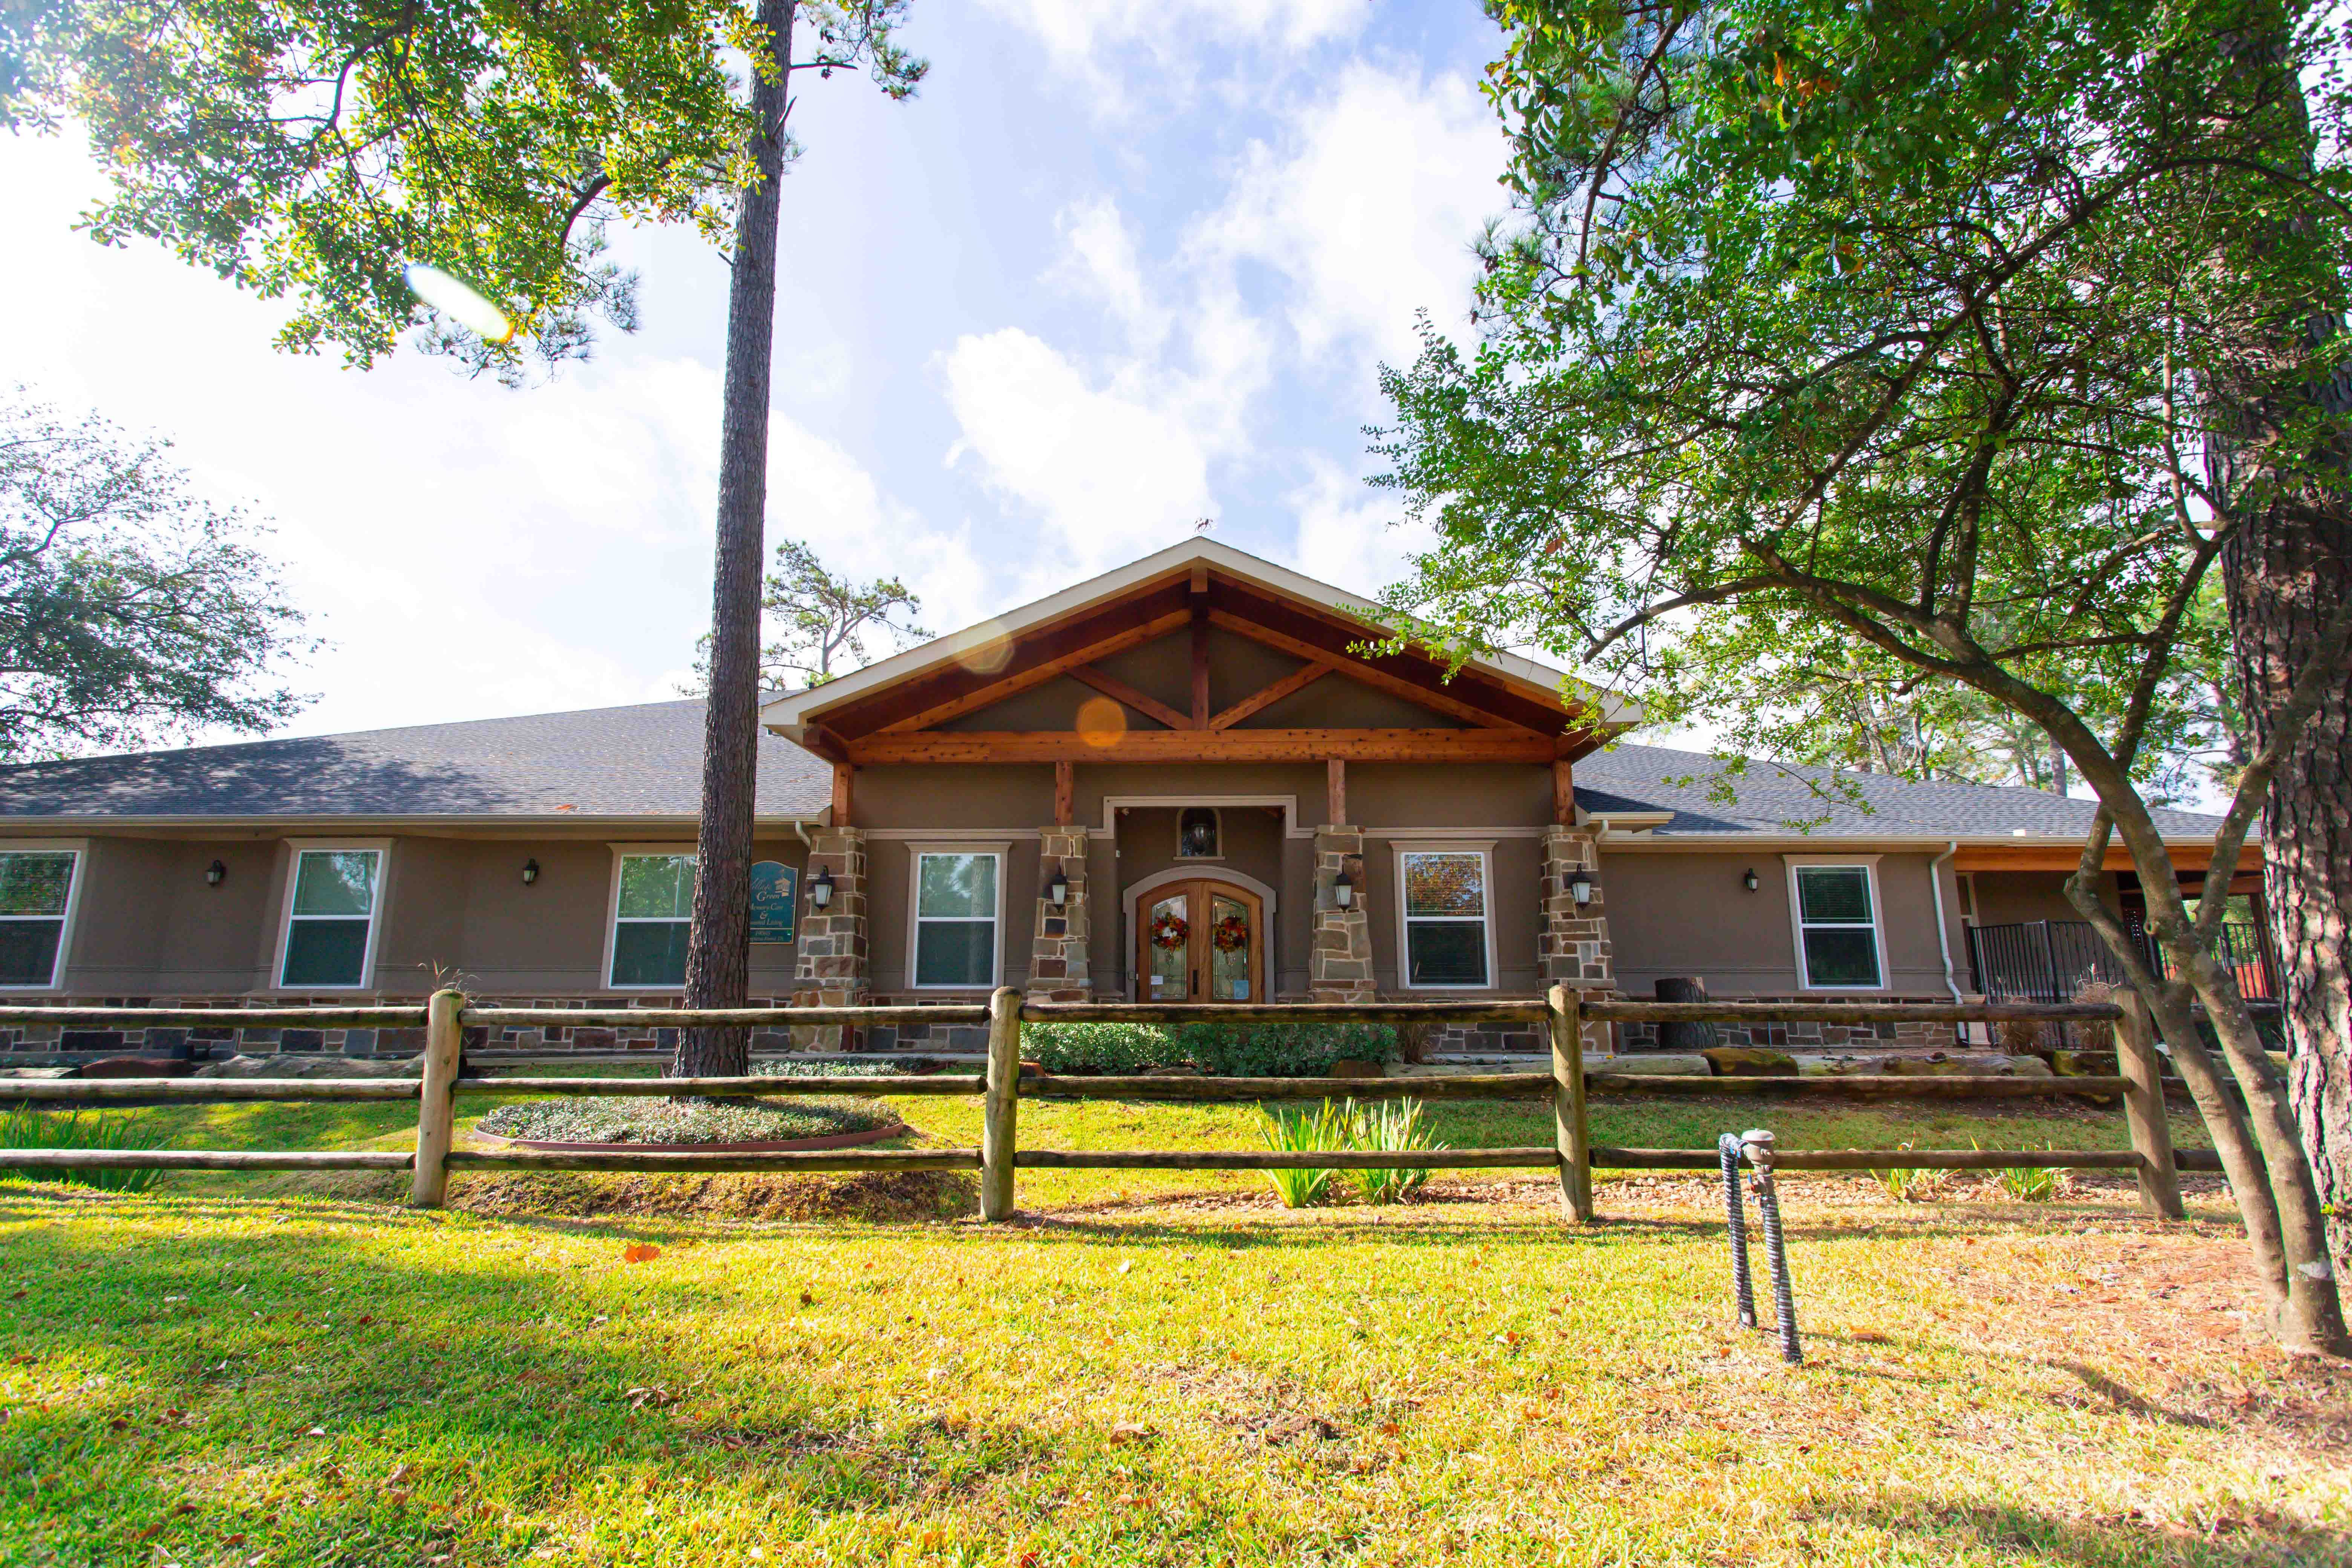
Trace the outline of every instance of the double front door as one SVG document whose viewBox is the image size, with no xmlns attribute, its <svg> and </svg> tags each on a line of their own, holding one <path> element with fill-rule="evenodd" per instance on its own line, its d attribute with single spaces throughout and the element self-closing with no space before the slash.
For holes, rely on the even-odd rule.
<svg viewBox="0 0 2352 1568">
<path fill-rule="evenodd" d="M 1139 900 L 1137 942 L 1138 1000 L 1149 1002 L 1249 1002 L 1264 1000 L 1265 931 L 1261 900 L 1238 887 L 1208 879 L 1161 886 Z"/>
</svg>

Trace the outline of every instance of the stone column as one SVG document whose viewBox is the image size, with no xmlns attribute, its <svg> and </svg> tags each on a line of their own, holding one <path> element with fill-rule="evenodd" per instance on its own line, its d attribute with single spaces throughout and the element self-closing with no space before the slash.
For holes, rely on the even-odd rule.
<svg viewBox="0 0 2352 1568">
<path fill-rule="evenodd" d="M 1591 829 L 1555 825 L 1546 832 L 1542 888 L 1542 922 L 1538 949 L 1539 970 L 1544 986 L 1565 982 L 1587 996 L 1605 996 L 1614 992 L 1613 958 L 1595 837 Z M 1614 1051 L 1609 1025 L 1587 1021 L 1581 1030 L 1586 1052 L 1607 1056 Z M 1578 906 L 1570 881 L 1580 870 L 1592 881 L 1591 902 Z"/>
<path fill-rule="evenodd" d="M 1080 1001 L 1090 999 L 1087 832 L 1082 826 L 1054 826 L 1040 829 L 1039 888 L 1030 970 L 1024 994 L 1043 1000 Z M 1057 868 L 1068 882 L 1066 903 L 1056 907 L 1046 890 Z"/>
<path fill-rule="evenodd" d="M 852 826 L 815 830 L 801 889 L 793 999 L 794 1005 L 858 1005 L 873 1001 L 868 942 L 867 850 L 865 831 Z M 856 1031 L 829 1025 L 793 1029 L 795 1048 L 822 1050 L 857 1049 L 860 1043 Z M 810 900 L 807 889 L 821 871 L 830 871 L 834 889 L 828 906 L 820 911 Z"/>
<path fill-rule="evenodd" d="M 1377 999 L 1362 853 L 1363 838 L 1360 827 L 1328 825 L 1318 828 L 1314 841 L 1314 898 L 1309 975 L 1311 999 L 1318 1002 L 1369 1002 Z M 1343 868 L 1354 888 L 1351 908 L 1339 908 L 1331 889 Z"/>
</svg>

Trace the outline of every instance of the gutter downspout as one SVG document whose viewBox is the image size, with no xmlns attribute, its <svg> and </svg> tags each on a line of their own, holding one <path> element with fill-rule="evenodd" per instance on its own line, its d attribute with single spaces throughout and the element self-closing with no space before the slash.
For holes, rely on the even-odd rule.
<svg viewBox="0 0 2352 1568">
<path fill-rule="evenodd" d="M 1951 839 L 1942 853 L 1931 859 L 1929 866 L 1931 894 L 1943 963 L 1945 982 L 1949 994 L 1956 1005 L 1963 1003 L 1963 994 L 1957 984 L 1949 943 L 1948 922 L 1941 894 L 1940 868 L 1956 855 L 1958 847 L 1957 839 Z M 1960 1026 L 1960 1037 L 1963 1043 L 1967 1043 L 1967 1026 Z"/>
</svg>

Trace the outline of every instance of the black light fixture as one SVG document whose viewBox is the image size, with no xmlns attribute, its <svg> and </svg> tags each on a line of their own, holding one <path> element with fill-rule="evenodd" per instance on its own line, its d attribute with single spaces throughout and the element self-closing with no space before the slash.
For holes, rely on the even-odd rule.
<svg viewBox="0 0 2352 1568">
<path fill-rule="evenodd" d="M 1045 890 L 1051 901 L 1056 908 L 1066 906 L 1070 885 L 1064 868 L 1058 866 Z"/>
<path fill-rule="evenodd" d="M 1336 906 L 1343 910 L 1350 908 L 1355 889 L 1352 880 L 1343 869 L 1336 878 L 1332 885 L 1332 892 Z"/>
<path fill-rule="evenodd" d="M 828 868 L 821 868 L 810 884 L 809 890 L 811 901 L 814 907 L 822 910 L 829 905 L 834 890 L 834 882 Z"/>
<path fill-rule="evenodd" d="M 1748 891 L 1754 892 L 1759 889 L 1759 879 L 1756 871 L 1751 868 L 1745 871 L 1742 879 L 1743 886 Z"/>
<path fill-rule="evenodd" d="M 535 858 L 527 858 L 521 869 L 521 881 L 528 886 L 535 883 L 539 877 L 541 868 Z"/>
<path fill-rule="evenodd" d="M 1591 875 L 1587 871 L 1580 869 L 1571 874 L 1569 879 L 1569 887 L 1575 904 L 1579 906 L 1588 905 L 1592 898 L 1594 884 Z"/>
<path fill-rule="evenodd" d="M 208 885 L 217 886 L 223 882 L 226 875 L 227 868 L 222 860 L 215 858 L 209 864 L 205 873 L 205 878 Z"/>
</svg>

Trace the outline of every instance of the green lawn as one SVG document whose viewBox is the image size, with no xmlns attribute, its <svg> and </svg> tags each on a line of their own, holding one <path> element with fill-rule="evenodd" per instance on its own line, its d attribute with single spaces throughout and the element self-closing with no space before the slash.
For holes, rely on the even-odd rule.
<svg viewBox="0 0 2352 1568">
<path fill-rule="evenodd" d="M 1606 1184 L 1600 1227 L 1564 1225 L 1539 1173 L 1441 1180 L 1428 1204 L 1284 1214 L 1255 1176 L 1029 1172 L 1021 1187 L 1030 1223 L 791 1223 L 409 1211 L 276 1178 L 176 1177 L 145 1198 L 0 1183 L 0 1563 L 423 1565 L 531 1563 L 1830 1563 L 2243 1564 L 2352 1561 L 2352 1376 L 2275 1357 L 2254 1331 L 2222 1200 L 2200 1192 L 2186 1226 L 2143 1221 L 2111 1183 L 2042 1207 L 1986 1202 L 1972 1177 L 1931 1205 L 1892 1205 L 1866 1181 L 1791 1179 L 1788 1218 L 1809 1364 L 1785 1371 L 1765 1338 L 1731 1330 L 1717 1200 L 1704 1182 L 1635 1178 Z M 2116 1143 L 2116 1119 L 1601 1104 L 1601 1142 L 1698 1144 L 1751 1120 L 1790 1143 Z M 183 1146 L 398 1142 L 409 1122 L 399 1108 L 234 1107 L 140 1111 Z M 1183 1106 L 1024 1105 L 1024 1139 L 1042 1146 L 1249 1146 L 1244 1112 Z M 1541 1142 L 1549 1125 L 1532 1108 L 1444 1111 L 1454 1142 Z M 970 1142 L 975 1103 L 898 1101 L 928 1137 Z"/>
</svg>

